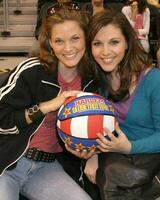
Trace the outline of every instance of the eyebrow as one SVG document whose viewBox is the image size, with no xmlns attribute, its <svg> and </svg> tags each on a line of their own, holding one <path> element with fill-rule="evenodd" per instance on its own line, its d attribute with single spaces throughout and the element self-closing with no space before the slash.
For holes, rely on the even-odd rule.
<svg viewBox="0 0 160 200">
<path fill-rule="evenodd" d="M 116 40 L 114 39 L 119 40 L 122 38 L 117 37 L 113 37 L 113 38 L 108 39 L 111 40 Z M 101 39 L 93 39 L 92 42 L 95 41 L 101 41 Z"/>
</svg>

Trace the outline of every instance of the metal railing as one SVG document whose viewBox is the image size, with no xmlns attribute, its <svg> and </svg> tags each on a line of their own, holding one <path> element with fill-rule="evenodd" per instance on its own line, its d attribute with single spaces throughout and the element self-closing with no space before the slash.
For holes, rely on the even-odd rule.
<svg viewBox="0 0 160 200">
<path fill-rule="evenodd" d="M 2 36 L 6 36 L 10 35 L 10 31 L 9 33 L 8 28 L 9 17 L 8 8 L 8 1 L 7 0 L 3 0 L 3 7 L 4 21 L 4 29 L 1 33 Z"/>
<path fill-rule="evenodd" d="M 14 14 L 18 15 L 22 13 L 22 12 L 20 8 L 20 0 L 17 0 L 16 3 L 16 11 L 15 9 Z"/>
<path fill-rule="evenodd" d="M 2 31 L 1 30 L 1 35 L 4 36 L 10 36 L 11 34 L 11 32 L 9 30 L 9 7 L 8 0 L 3 0 L 3 14 L 4 18 L 3 23 L 4 27 Z M 20 5 L 20 0 L 16 0 L 16 11 L 15 9 L 14 14 L 18 15 L 21 14 Z"/>
</svg>

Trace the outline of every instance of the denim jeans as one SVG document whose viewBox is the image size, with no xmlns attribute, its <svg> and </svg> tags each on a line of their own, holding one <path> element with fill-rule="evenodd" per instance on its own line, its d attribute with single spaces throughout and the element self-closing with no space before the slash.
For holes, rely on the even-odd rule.
<svg viewBox="0 0 160 200">
<path fill-rule="evenodd" d="M 50 163 L 33 161 L 23 157 L 18 161 L 16 168 L 10 170 L 6 170 L 2 176 L 0 176 L 0 200 L 19 200 L 19 193 L 23 194 L 26 197 L 31 200 L 72 200 L 70 199 L 79 200 L 91 200 L 87 193 L 64 171 L 62 167 L 57 160 Z"/>
</svg>

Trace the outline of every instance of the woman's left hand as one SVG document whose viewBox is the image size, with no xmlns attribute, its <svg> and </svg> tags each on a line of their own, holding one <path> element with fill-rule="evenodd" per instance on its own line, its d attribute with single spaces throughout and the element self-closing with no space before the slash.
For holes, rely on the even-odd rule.
<svg viewBox="0 0 160 200">
<path fill-rule="evenodd" d="M 98 166 L 98 155 L 96 154 L 94 155 L 86 161 L 86 164 L 84 170 L 85 175 L 87 176 L 90 181 L 94 184 L 96 184 L 96 173 Z"/>
<path fill-rule="evenodd" d="M 122 131 L 119 126 L 117 122 L 116 124 L 115 131 L 117 132 L 118 136 L 119 137 L 114 136 L 114 134 L 107 129 L 104 130 L 106 134 L 110 139 L 111 140 L 106 139 L 102 134 L 98 133 L 97 135 L 98 139 L 96 140 L 99 145 L 98 148 L 103 152 L 116 152 L 128 154 L 130 152 L 131 148 L 131 144 L 129 140 L 128 140 L 126 136 Z"/>
<path fill-rule="evenodd" d="M 88 152 L 86 151 L 81 151 L 77 149 L 78 150 L 74 150 L 71 148 L 66 144 L 65 143 L 65 148 L 71 153 L 80 158 L 87 159 L 91 157 L 92 157 L 95 152 L 96 151 L 92 149 L 92 150 Z"/>
</svg>

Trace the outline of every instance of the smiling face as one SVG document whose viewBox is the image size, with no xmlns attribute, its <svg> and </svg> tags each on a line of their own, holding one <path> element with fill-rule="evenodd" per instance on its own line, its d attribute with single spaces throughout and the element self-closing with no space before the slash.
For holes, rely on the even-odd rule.
<svg viewBox="0 0 160 200">
<path fill-rule="evenodd" d="M 70 68 L 77 67 L 77 65 L 83 56 L 85 52 L 85 37 L 84 32 L 80 26 L 79 26 L 78 22 L 74 21 L 69 21 L 69 20 L 64 22 L 55 24 L 52 29 L 51 39 L 50 40 L 50 44 L 56 57 L 57 57 L 59 61 L 59 65 L 66 68 Z"/>
<path fill-rule="evenodd" d="M 98 31 L 93 40 L 91 44 L 92 52 L 92 54 L 95 60 L 101 67 L 105 72 L 113 72 L 117 71 L 118 67 L 118 66 L 122 60 L 125 54 L 125 49 L 126 51 L 127 46 L 125 38 L 120 29 L 116 26 L 112 24 L 110 24 L 103 27 Z"/>
</svg>

